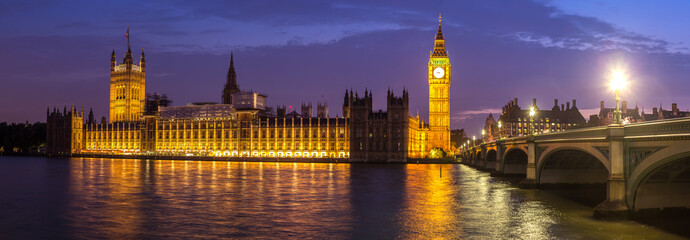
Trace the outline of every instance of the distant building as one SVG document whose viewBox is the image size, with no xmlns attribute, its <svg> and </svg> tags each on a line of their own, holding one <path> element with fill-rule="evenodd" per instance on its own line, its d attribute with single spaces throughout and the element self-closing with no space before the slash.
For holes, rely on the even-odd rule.
<svg viewBox="0 0 690 240">
<path fill-rule="evenodd" d="M 672 103 L 672 107 L 671 110 L 663 110 L 661 104 L 658 109 L 656 107 L 652 109 L 652 113 L 650 114 L 645 114 L 643 110 L 641 114 L 642 121 L 648 121 L 666 119 L 677 118 L 682 117 L 686 117 L 690 116 L 690 112 L 688 111 L 680 111 L 678 108 L 677 103 Z"/>
<path fill-rule="evenodd" d="M 460 148 L 461 146 L 469 140 L 469 138 L 467 137 L 464 129 L 456 129 L 450 131 L 451 141 L 451 146 L 456 149 Z"/>
<path fill-rule="evenodd" d="M 323 103 L 323 105 L 320 101 L 317 105 L 317 117 L 322 118 L 328 118 L 329 112 L 328 104 L 327 103 Z"/>
<path fill-rule="evenodd" d="M 498 128 L 497 123 L 494 118 L 491 112 L 485 121 L 484 132 L 485 133 L 482 137 L 482 140 L 486 142 L 487 141 L 492 141 L 498 139 Z"/>
<path fill-rule="evenodd" d="M 222 94 L 222 104 L 231 104 L 233 103 L 233 99 L 232 95 L 238 92 L 240 92 L 240 90 L 237 83 L 237 78 L 234 66 L 233 54 L 231 51 L 231 57 L 230 64 L 227 75 L 226 80 L 226 81 Z"/>
<path fill-rule="evenodd" d="M 572 108 L 569 101 L 564 105 L 558 105 L 558 99 L 554 99 L 554 105 L 551 110 L 540 110 L 537 106 L 536 97 L 531 104 L 535 107 L 536 113 L 531 123 L 528 108 L 523 110 L 518 104 L 518 99 L 516 98 L 503 107 L 501 116 L 498 118 L 502 125 L 501 129 L 501 137 L 511 137 L 529 134 L 532 126 L 536 133 L 543 133 L 547 132 L 560 131 L 571 128 L 583 126 L 587 123 L 575 104 L 576 100 L 572 100 Z"/>
<path fill-rule="evenodd" d="M 598 115 L 594 115 L 590 116 L 590 126 L 604 126 L 612 124 L 614 116 L 615 108 L 605 108 L 604 101 L 600 101 L 600 111 Z M 644 121 L 641 116 L 639 108 L 636 105 L 633 109 L 628 108 L 627 101 L 621 101 L 621 120 L 625 123 L 632 123 Z"/>
<path fill-rule="evenodd" d="M 146 94 L 145 105 L 145 111 L 144 115 L 156 115 L 158 112 L 158 108 L 161 107 L 168 107 L 172 102 L 173 101 L 169 100 L 167 95 L 165 94 L 159 95 L 158 93 L 154 93 L 152 94 Z"/>
<path fill-rule="evenodd" d="M 312 116 L 313 110 L 311 102 L 310 102 L 306 104 L 304 103 L 302 103 L 301 108 L 301 116 L 305 118 L 311 118 Z"/>
</svg>

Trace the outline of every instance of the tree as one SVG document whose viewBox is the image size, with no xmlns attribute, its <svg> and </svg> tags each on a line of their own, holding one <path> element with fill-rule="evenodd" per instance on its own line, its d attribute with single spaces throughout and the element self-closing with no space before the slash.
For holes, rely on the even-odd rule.
<svg viewBox="0 0 690 240">
<path fill-rule="evenodd" d="M 445 158 L 447 154 L 442 148 L 438 148 L 438 147 L 430 150 L 430 157 L 433 158 Z"/>
</svg>

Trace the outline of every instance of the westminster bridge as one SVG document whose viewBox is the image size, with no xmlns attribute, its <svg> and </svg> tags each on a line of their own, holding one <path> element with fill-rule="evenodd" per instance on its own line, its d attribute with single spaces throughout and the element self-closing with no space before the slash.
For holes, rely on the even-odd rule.
<svg viewBox="0 0 690 240">
<path fill-rule="evenodd" d="M 677 208 L 690 208 L 690 118 L 677 118 L 673 119 L 627 124 L 614 124 L 607 126 L 586 128 L 502 139 L 475 145 L 461 151 L 459 155 L 463 163 L 481 169 L 490 171 L 494 174 L 521 175 L 526 176 L 519 184 L 521 188 L 530 188 L 544 186 L 550 184 L 606 184 L 606 199 L 594 208 L 594 216 L 603 218 L 621 216 L 626 216 L 631 210 Z"/>
</svg>

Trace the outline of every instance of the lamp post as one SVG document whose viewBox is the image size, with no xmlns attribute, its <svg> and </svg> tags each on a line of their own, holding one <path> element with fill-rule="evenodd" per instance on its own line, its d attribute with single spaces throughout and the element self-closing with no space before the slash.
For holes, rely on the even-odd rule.
<svg viewBox="0 0 690 240">
<path fill-rule="evenodd" d="M 530 135 L 533 135 L 534 133 L 534 117 L 536 114 L 535 107 L 533 106 L 531 106 L 529 110 L 530 122 Z"/>
<path fill-rule="evenodd" d="M 610 85 L 611 89 L 615 92 L 615 97 L 616 105 L 615 109 L 614 114 L 613 124 L 621 124 L 622 122 L 621 118 L 622 118 L 621 110 L 619 106 L 620 100 L 620 90 L 625 86 L 627 77 L 625 75 L 620 69 L 617 69 L 612 72 L 611 80 Z"/>
<path fill-rule="evenodd" d="M 483 128 L 481 132 L 482 136 L 482 141 L 483 143 L 486 142 L 485 137 L 485 131 Z"/>
<path fill-rule="evenodd" d="M 498 128 L 498 140 L 502 139 L 501 138 L 501 130 L 502 124 L 500 120 L 499 120 L 497 124 Z"/>
<path fill-rule="evenodd" d="M 471 145 L 475 146 L 476 144 L 476 136 L 473 135 L 472 140 L 473 144 Z"/>
</svg>

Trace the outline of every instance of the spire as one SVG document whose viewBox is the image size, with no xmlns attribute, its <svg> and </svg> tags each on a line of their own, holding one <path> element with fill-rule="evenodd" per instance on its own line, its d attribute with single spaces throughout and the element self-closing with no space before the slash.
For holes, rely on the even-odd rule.
<svg viewBox="0 0 690 240">
<path fill-rule="evenodd" d="M 233 94 L 240 91 L 237 83 L 235 70 L 234 65 L 234 60 L 233 53 L 231 50 L 231 57 L 230 64 L 227 75 L 226 79 L 226 83 L 224 87 L 223 92 L 222 98 L 223 104 L 232 104 L 232 94 Z"/>
<path fill-rule="evenodd" d="M 123 59 L 123 64 L 132 63 L 133 60 L 131 48 L 130 50 L 129 46 L 126 52 L 125 57 Z"/>
<path fill-rule="evenodd" d="M 441 23 L 442 19 L 441 17 L 441 13 L 439 13 L 439 19 L 438 17 L 439 23 L 438 31 L 436 35 L 436 40 L 444 40 L 444 38 L 442 32 Z"/>
<path fill-rule="evenodd" d="M 116 62 L 116 56 L 114 47 L 113 46 L 113 51 L 112 51 L 110 64 L 111 70 L 111 72 L 115 70 Z"/>
<path fill-rule="evenodd" d="M 234 58 L 232 50 L 231 53 L 231 58 L 229 68 L 227 75 L 226 88 L 227 88 L 235 90 L 235 89 L 239 90 L 237 83 L 236 76 L 236 74 L 234 66 Z"/>
<path fill-rule="evenodd" d="M 145 70 L 145 56 L 143 48 L 142 47 L 141 53 L 140 60 L 139 64 L 142 72 L 146 71 Z"/>
<path fill-rule="evenodd" d="M 441 14 L 439 14 L 439 24 L 437 33 L 435 39 L 435 45 L 434 49 L 431 54 L 432 57 L 447 57 L 447 53 L 445 49 L 445 44 L 444 37 L 442 32 L 441 23 Z"/>
</svg>

